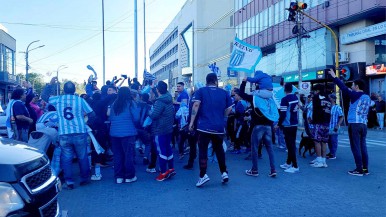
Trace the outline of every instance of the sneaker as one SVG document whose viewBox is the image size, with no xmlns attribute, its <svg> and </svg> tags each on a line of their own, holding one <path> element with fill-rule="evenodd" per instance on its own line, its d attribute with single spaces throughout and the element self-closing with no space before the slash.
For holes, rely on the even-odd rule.
<svg viewBox="0 0 386 217">
<path fill-rule="evenodd" d="M 151 173 L 156 173 L 157 172 L 155 168 L 148 168 L 147 167 L 146 172 Z"/>
<path fill-rule="evenodd" d="M 332 155 L 328 156 L 326 156 L 327 158 L 328 159 L 332 160 L 336 159 L 336 156 Z"/>
<path fill-rule="evenodd" d="M 311 164 L 312 167 L 319 168 L 323 168 L 324 167 L 324 163 L 320 162 L 316 161 L 318 162 L 316 162 L 313 164 Z M 326 165 L 327 167 L 327 164 Z"/>
<path fill-rule="evenodd" d="M 368 169 L 363 169 L 363 175 L 369 175 L 370 174 Z"/>
<path fill-rule="evenodd" d="M 292 173 L 299 172 L 299 168 L 295 168 L 291 166 L 291 167 L 283 171 L 290 173 Z"/>
<path fill-rule="evenodd" d="M 279 166 L 283 169 L 287 169 L 291 168 L 291 166 L 293 165 L 289 164 L 286 163 Z"/>
<path fill-rule="evenodd" d="M 315 159 L 309 162 L 309 164 L 313 164 L 317 162 L 317 158 L 315 158 Z"/>
<path fill-rule="evenodd" d="M 174 168 L 170 169 L 166 172 L 169 174 L 169 177 L 174 177 L 172 176 L 176 175 L 176 173 Z"/>
<path fill-rule="evenodd" d="M 276 171 L 271 171 L 269 175 L 268 176 L 273 178 L 277 176 L 277 175 Z"/>
<path fill-rule="evenodd" d="M 88 181 L 82 181 L 80 182 L 80 186 L 84 186 L 90 184 L 91 183 L 90 180 L 86 180 Z"/>
<path fill-rule="evenodd" d="M 69 190 L 73 190 L 74 188 L 74 184 L 66 184 L 64 187 L 64 189 Z"/>
<path fill-rule="evenodd" d="M 277 147 L 280 149 L 286 149 L 286 147 L 281 145 Z"/>
<path fill-rule="evenodd" d="M 254 171 L 251 169 L 249 170 L 245 170 L 245 174 L 249 176 L 252 176 L 257 177 L 259 175 L 258 172 L 259 171 Z"/>
<path fill-rule="evenodd" d="M 222 183 L 227 183 L 229 180 L 228 173 L 227 172 L 223 172 L 221 176 L 222 178 Z"/>
<path fill-rule="evenodd" d="M 238 149 L 234 150 L 230 153 L 233 154 L 240 154 L 242 152 Z"/>
<path fill-rule="evenodd" d="M 363 171 L 358 171 L 360 170 L 354 169 L 356 170 L 348 171 L 348 174 L 356 176 L 363 176 L 364 172 L 363 174 Z"/>
<path fill-rule="evenodd" d="M 91 178 L 92 181 L 100 181 L 102 179 L 102 175 L 101 174 L 99 175 L 92 175 Z"/>
<path fill-rule="evenodd" d="M 205 177 L 199 178 L 199 179 L 197 183 L 196 182 L 196 187 L 200 187 L 206 183 L 206 182 L 210 181 L 210 179 L 206 173 L 204 176 Z"/>
<path fill-rule="evenodd" d="M 157 181 L 163 181 L 169 178 L 170 177 L 170 173 L 169 175 L 168 171 L 164 173 L 160 173 L 156 178 Z"/>
<path fill-rule="evenodd" d="M 328 166 L 325 161 L 324 163 L 323 161 L 323 168 L 327 168 Z"/>
<path fill-rule="evenodd" d="M 116 178 L 116 183 L 118 184 L 122 184 L 124 180 L 123 178 Z"/>
<path fill-rule="evenodd" d="M 184 158 L 184 154 L 179 154 L 179 160 L 182 160 Z"/>
<path fill-rule="evenodd" d="M 133 178 L 129 179 L 125 179 L 125 183 L 131 183 L 137 181 L 137 177 L 135 175 Z"/>
<path fill-rule="evenodd" d="M 187 164 L 188 165 L 184 165 L 183 168 L 188 170 L 192 170 L 193 169 L 193 165 Z"/>
</svg>

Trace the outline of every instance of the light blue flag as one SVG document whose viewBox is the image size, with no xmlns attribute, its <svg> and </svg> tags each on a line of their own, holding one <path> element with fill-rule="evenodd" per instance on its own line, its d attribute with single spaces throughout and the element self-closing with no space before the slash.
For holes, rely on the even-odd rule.
<svg viewBox="0 0 386 217">
<path fill-rule="evenodd" d="M 242 71 L 248 73 L 253 73 L 255 70 L 256 65 L 258 64 L 262 57 L 262 53 L 260 47 L 254 46 L 247 43 L 235 37 L 235 41 L 234 39 L 232 54 L 231 55 L 228 69 L 231 71 Z"/>
</svg>

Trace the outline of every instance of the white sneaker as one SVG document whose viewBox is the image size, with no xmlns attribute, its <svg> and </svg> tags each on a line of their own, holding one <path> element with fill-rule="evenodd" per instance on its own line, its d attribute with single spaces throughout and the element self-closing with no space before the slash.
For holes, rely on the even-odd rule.
<svg viewBox="0 0 386 217">
<path fill-rule="evenodd" d="M 323 166 L 325 168 L 329 167 L 328 166 L 324 161 Z"/>
<path fill-rule="evenodd" d="M 99 175 L 93 175 L 91 176 L 91 180 L 96 181 L 100 181 L 102 179 L 102 175 L 101 174 Z"/>
<path fill-rule="evenodd" d="M 146 168 L 146 172 L 151 173 L 156 173 L 157 172 L 155 168 L 151 168 L 150 170 L 150 168 Z"/>
<path fill-rule="evenodd" d="M 197 183 L 196 182 L 196 187 L 200 187 L 207 182 L 211 180 L 210 179 L 206 173 L 204 176 L 205 177 L 199 178 L 199 179 Z"/>
<path fill-rule="evenodd" d="M 315 159 L 309 162 L 309 164 L 315 164 L 313 163 L 317 162 L 317 158 L 315 158 Z"/>
<path fill-rule="evenodd" d="M 286 163 L 279 166 L 283 169 L 288 169 L 293 165 L 289 164 Z"/>
<path fill-rule="evenodd" d="M 122 184 L 124 179 L 122 178 L 117 178 L 116 181 L 117 184 Z"/>
<path fill-rule="evenodd" d="M 135 176 L 131 179 L 125 179 L 125 183 L 131 183 L 137 181 L 137 177 Z"/>
<path fill-rule="evenodd" d="M 227 183 L 229 180 L 228 173 L 227 172 L 223 172 L 221 178 L 222 176 L 222 183 Z"/>
<path fill-rule="evenodd" d="M 299 167 L 297 168 L 295 168 L 291 166 L 291 167 L 283 171 L 285 172 L 292 173 L 299 172 Z"/>
<path fill-rule="evenodd" d="M 321 162 L 316 161 L 313 165 L 312 163 L 311 166 L 316 168 L 320 168 L 324 167 L 324 164 Z"/>
</svg>

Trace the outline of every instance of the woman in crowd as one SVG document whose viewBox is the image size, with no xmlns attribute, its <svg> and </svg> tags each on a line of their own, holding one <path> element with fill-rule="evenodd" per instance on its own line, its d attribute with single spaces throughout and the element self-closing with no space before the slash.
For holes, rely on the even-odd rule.
<svg viewBox="0 0 386 217">
<path fill-rule="evenodd" d="M 117 184 L 121 184 L 124 180 L 127 183 L 135 182 L 138 179 L 135 175 L 134 161 L 133 157 L 134 157 L 135 144 L 137 133 L 134 122 L 139 121 L 139 116 L 137 106 L 134 101 L 132 101 L 130 90 L 128 87 L 121 87 L 118 92 L 117 98 L 107 111 L 107 114 L 110 118 L 111 123 L 110 132 L 113 154 L 114 152 L 114 172 Z"/>
</svg>

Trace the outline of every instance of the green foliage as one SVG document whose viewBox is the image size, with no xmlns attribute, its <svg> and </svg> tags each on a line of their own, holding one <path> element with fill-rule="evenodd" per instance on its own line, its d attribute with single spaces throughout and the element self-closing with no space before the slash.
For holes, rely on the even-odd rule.
<svg viewBox="0 0 386 217">
<path fill-rule="evenodd" d="M 46 84 L 43 79 L 44 77 L 44 75 L 36 73 L 29 73 L 29 81 L 32 85 L 34 89 L 35 92 L 41 94 L 41 93 L 44 88 Z M 75 81 L 72 81 L 76 86 L 76 93 L 80 94 L 85 93 L 85 86 L 83 82 L 79 83 Z M 63 88 L 63 84 L 67 82 L 72 80 L 64 79 L 62 79 L 60 83 L 61 91 L 62 93 Z M 18 74 L 19 77 L 20 75 L 20 80 L 23 81 L 25 80 L 25 74 L 21 73 Z"/>
</svg>

